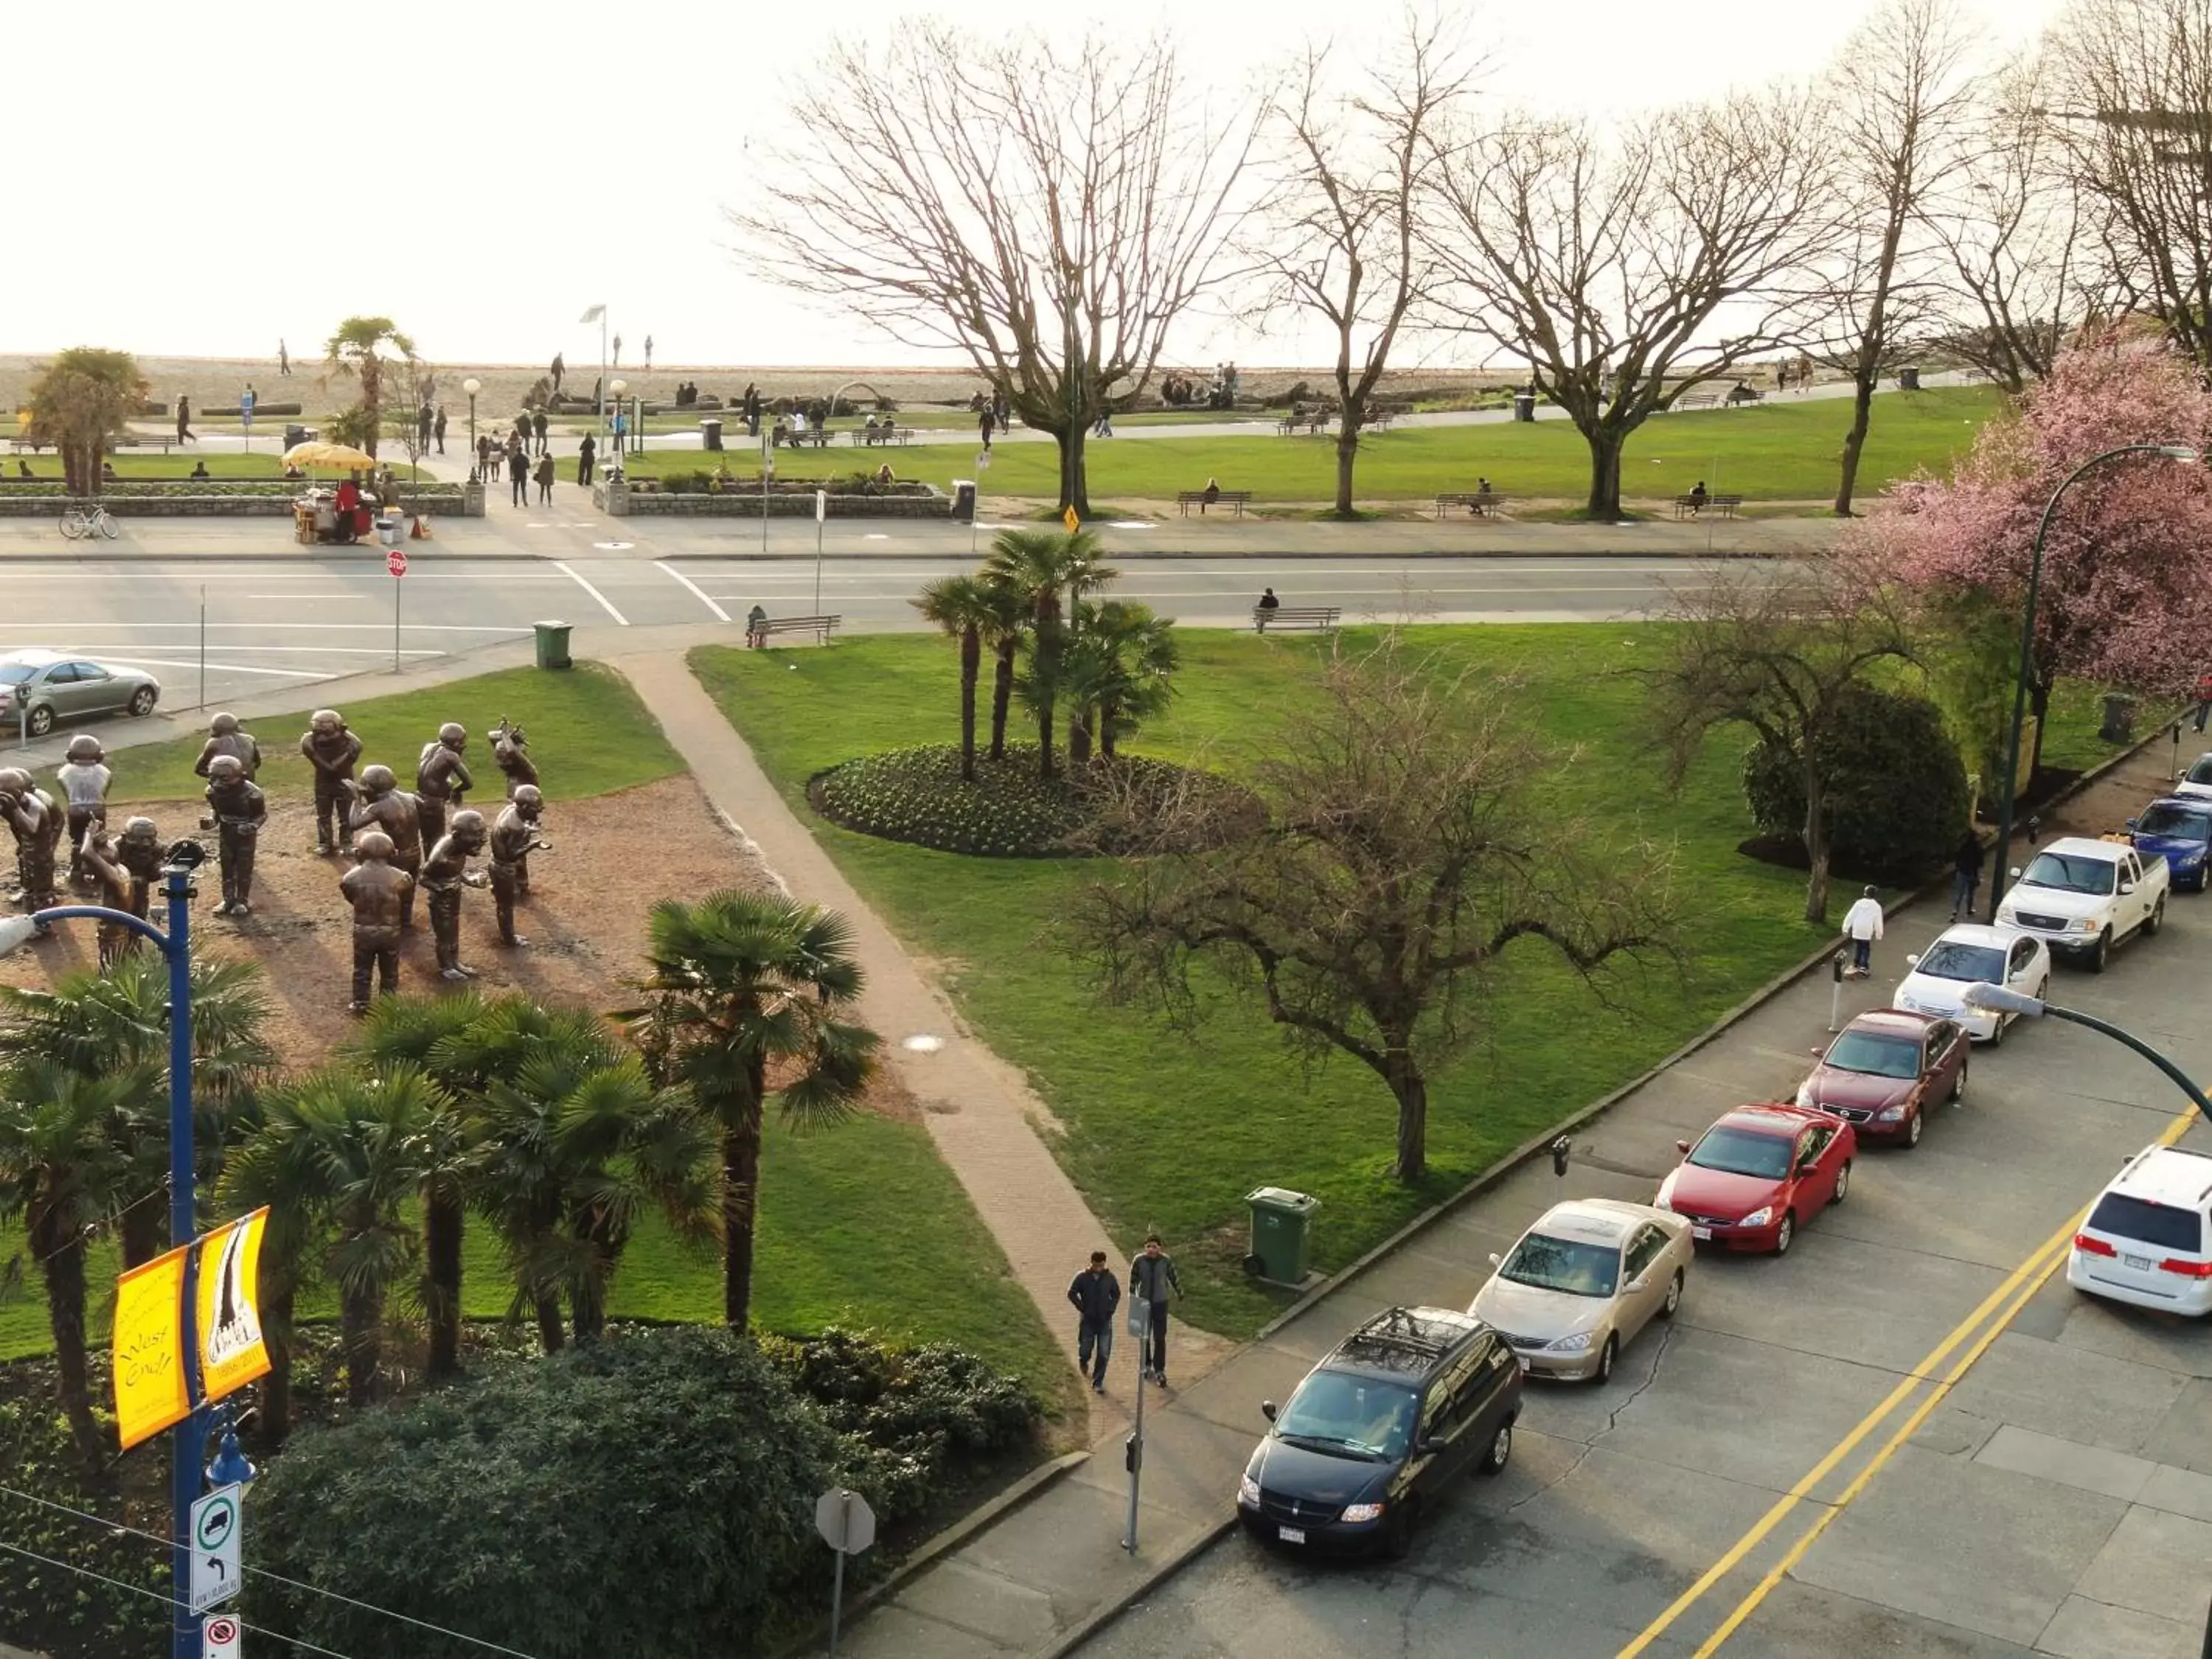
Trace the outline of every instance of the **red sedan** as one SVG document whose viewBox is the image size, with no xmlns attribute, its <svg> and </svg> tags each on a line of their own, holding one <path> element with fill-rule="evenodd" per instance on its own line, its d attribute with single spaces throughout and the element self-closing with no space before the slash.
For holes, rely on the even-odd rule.
<svg viewBox="0 0 2212 1659">
<path fill-rule="evenodd" d="M 1820 1062 L 1797 1091 L 1796 1105 L 1832 1114 L 1854 1124 L 1861 1138 L 1890 1138 L 1916 1147 L 1922 1136 L 1926 1109 L 1939 1103 L 1958 1103 L 1966 1083 L 1970 1035 L 1954 1020 L 1888 1008 L 1862 1015 L 1851 1021 L 1826 1049 L 1814 1051 Z"/>
<path fill-rule="evenodd" d="M 1735 1249 L 1786 1254 L 1798 1229 L 1826 1206 L 1845 1199 L 1856 1142 L 1851 1125 L 1826 1113 L 1778 1103 L 1741 1106 L 1724 1115 L 1696 1142 L 1677 1141 L 1685 1161 L 1662 1182 L 1656 1204 L 1689 1220 L 1693 1238 Z"/>
</svg>

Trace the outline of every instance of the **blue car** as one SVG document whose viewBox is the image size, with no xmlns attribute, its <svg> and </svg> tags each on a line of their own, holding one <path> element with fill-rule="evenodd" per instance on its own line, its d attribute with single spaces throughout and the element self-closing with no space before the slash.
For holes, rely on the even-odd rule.
<svg viewBox="0 0 2212 1659">
<path fill-rule="evenodd" d="M 2142 856 L 2162 855 L 2170 867 L 2175 889 L 2203 892 L 2212 878 L 2212 799 L 2198 796 L 2175 796 L 2156 799 L 2127 823 L 2132 844 Z"/>
</svg>

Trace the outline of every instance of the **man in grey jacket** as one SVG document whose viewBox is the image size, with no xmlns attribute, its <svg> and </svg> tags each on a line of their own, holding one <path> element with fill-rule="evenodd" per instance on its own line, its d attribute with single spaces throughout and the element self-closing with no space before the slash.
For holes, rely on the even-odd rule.
<svg viewBox="0 0 2212 1659">
<path fill-rule="evenodd" d="M 1108 1269 L 1106 1252 L 1096 1249 L 1091 1254 L 1089 1268 L 1076 1274 L 1067 1291 L 1067 1299 L 1079 1313 L 1079 1369 L 1089 1371 L 1094 1392 L 1103 1395 L 1105 1376 L 1113 1345 L 1115 1313 L 1122 1294 L 1117 1278 Z"/>
<path fill-rule="evenodd" d="M 1164 1387 L 1165 1383 L 1167 1312 L 1170 1290 L 1179 1298 L 1182 1293 L 1172 1258 L 1164 1252 L 1158 1233 L 1148 1235 L 1142 1252 L 1133 1259 L 1130 1273 L 1130 1291 L 1133 1295 L 1148 1303 L 1147 1352 L 1141 1358 L 1146 1376 Z"/>
</svg>

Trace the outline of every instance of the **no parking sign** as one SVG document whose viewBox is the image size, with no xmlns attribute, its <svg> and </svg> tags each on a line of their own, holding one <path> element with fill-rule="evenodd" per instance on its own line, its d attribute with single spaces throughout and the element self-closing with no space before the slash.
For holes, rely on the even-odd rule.
<svg viewBox="0 0 2212 1659">
<path fill-rule="evenodd" d="M 218 1614 L 207 1618 L 204 1625 L 203 1659 L 240 1659 L 242 1653 L 242 1631 L 239 1621 L 232 1616 Z"/>
</svg>

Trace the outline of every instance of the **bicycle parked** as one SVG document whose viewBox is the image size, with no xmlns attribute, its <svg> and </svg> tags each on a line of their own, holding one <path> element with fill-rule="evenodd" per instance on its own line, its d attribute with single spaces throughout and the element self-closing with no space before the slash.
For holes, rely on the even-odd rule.
<svg viewBox="0 0 2212 1659">
<path fill-rule="evenodd" d="M 101 535 L 111 540 L 119 537 L 119 526 L 114 517 L 97 500 L 85 503 L 72 503 L 64 509 L 60 521 L 60 528 L 65 538 L 72 540 Z"/>
</svg>

